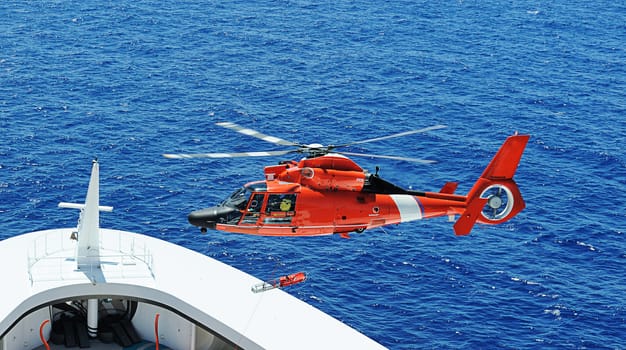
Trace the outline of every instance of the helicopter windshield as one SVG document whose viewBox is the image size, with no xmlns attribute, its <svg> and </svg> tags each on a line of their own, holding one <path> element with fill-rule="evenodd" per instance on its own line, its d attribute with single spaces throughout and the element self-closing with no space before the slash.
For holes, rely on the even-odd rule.
<svg viewBox="0 0 626 350">
<path fill-rule="evenodd" d="M 233 193 L 224 201 L 219 206 L 226 206 L 238 209 L 239 210 L 244 210 L 253 192 L 265 191 L 266 190 L 265 186 L 261 187 L 255 184 L 256 185 L 246 185 L 240 188 Z"/>
<path fill-rule="evenodd" d="M 236 208 L 240 210 L 246 209 L 245 208 L 251 193 L 251 191 L 247 191 L 245 187 L 242 187 L 230 195 L 226 200 L 222 202 L 220 206 L 226 206 Z"/>
</svg>

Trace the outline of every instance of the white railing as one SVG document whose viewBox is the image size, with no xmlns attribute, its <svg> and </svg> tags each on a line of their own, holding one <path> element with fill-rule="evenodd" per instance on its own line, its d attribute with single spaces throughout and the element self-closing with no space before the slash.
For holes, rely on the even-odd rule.
<svg viewBox="0 0 626 350">
<path fill-rule="evenodd" d="M 77 262 L 78 257 L 76 253 L 77 241 L 70 239 L 70 230 L 55 230 L 46 232 L 36 239 L 28 252 L 27 263 L 28 272 L 31 283 L 45 281 L 84 279 L 86 275 L 93 283 L 104 282 L 106 278 L 154 278 L 153 267 L 154 263 L 152 255 L 141 236 L 136 236 L 131 233 L 119 231 L 109 231 L 100 233 L 107 236 L 104 240 L 100 237 L 100 255 L 87 257 L 100 262 L 98 263 L 78 267 Z"/>
</svg>

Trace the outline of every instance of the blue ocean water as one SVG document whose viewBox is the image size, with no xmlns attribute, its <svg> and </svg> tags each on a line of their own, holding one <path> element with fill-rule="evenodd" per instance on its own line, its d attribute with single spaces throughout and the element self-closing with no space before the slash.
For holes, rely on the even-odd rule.
<svg viewBox="0 0 626 350">
<path fill-rule="evenodd" d="M 444 1 L 177 1 L 46 1 L 2 1 L 0 9 L 0 239 L 40 229 L 75 226 L 76 211 L 57 209 L 58 201 L 83 201 L 92 158 L 99 158 L 101 166 L 101 203 L 116 209 L 101 216 L 102 226 L 140 232 L 186 246 L 263 278 L 306 270 L 309 280 L 286 291 L 337 318 L 391 349 L 441 348 L 580 349 L 591 348 L 626 349 L 626 151 L 626 4 L 622 1 Z M 499 226 L 477 226 L 469 237 L 455 237 L 447 219 L 434 219 L 368 231 L 345 240 L 334 236 L 306 238 L 269 238 L 210 232 L 203 236 L 185 220 L 189 211 L 215 204 L 245 182 L 262 178 L 262 168 L 281 159 L 167 161 L 162 152 L 223 152 L 277 149 L 271 145 L 213 125 L 218 121 L 231 121 L 296 142 L 334 144 L 355 141 L 443 123 L 449 128 L 421 135 L 362 145 L 352 151 L 436 159 L 439 163 L 427 166 L 382 159 L 355 159 L 366 170 L 380 166 L 383 178 L 417 190 L 437 190 L 447 181 L 458 181 L 461 193 L 467 192 L 504 139 L 515 131 L 533 135 L 515 177 L 528 205 L 514 220 Z"/>
</svg>

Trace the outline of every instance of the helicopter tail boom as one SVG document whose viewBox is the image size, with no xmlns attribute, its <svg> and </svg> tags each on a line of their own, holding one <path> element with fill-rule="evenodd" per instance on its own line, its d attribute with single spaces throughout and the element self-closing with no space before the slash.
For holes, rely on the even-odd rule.
<svg viewBox="0 0 626 350">
<path fill-rule="evenodd" d="M 524 209 L 525 204 L 520 191 L 513 178 L 525 148 L 530 136 L 517 134 L 507 138 L 501 147 L 467 195 L 465 210 L 454 225 L 455 235 L 466 235 L 470 233 L 475 223 L 492 224 L 502 223 L 510 219 Z"/>
</svg>

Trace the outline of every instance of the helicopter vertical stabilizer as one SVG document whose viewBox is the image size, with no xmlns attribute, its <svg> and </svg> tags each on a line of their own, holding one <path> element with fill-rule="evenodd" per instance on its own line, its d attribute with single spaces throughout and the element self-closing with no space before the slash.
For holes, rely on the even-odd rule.
<svg viewBox="0 0 626 350">
<path fill-rule="evenodd" d="M 525 208 L 525 204 L 518 187 L 513 178 L 525 148 L 530 136 L 517 134 L 507 138 L 501 147 L 467 195 L 465 210 L 454 225 L 455 235 L 465 235 L 469 234 L 475 223 L 494 224 L 504 223 Z"/>
</svg>

